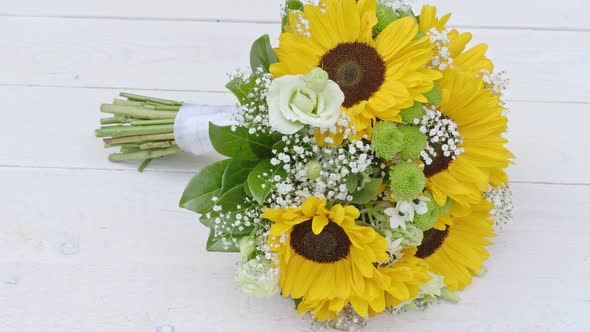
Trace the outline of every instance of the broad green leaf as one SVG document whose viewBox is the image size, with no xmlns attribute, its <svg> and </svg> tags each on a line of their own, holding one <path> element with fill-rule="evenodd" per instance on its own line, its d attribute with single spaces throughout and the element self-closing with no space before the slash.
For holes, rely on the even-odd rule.
<svg viewBox="0 0 590 332">
<path fill-rule="evenodd" d="M 222 185 L 222 178 L 227 166 L 231 161 L 228 159 L 207 166 L 194 176 L 187 186 L 180 201 L 180 207 L 199 213 L 203 213 L 210 209 L 213 205 L 212 198 L 220 193 Z"/>
<path fill-rule="evenodd" d="M 360 174 L 352 174 L 347 178 L 346 183 L 347 188 L 350 193 L 354 193 L 358 191 L 359 189 L 359 183 L 363 180 L 363 176 Z"/>
<path fill-rule="evenodd" d="M 243 184 L 247 179 L 248 175 L 254 168 L 258 163 L 258 161 L 239 160 L 235 159 L 231 159 L 224 172 L 222 180 L 221 193 L 222 194 L 226 192 L 230 189 L 236 186 Z"/>
<path fill-rule="evenodd" d="M 260 162 L 252 171 L 248 176 L 247 183 L 250 190 L 253 196 L 258 203 L 262 205 L 273 187 L 274 183 L 274 177 L 278 176 L 283 180 L 287 175 L 282 165 L 273 166 L 271 163 L 269 158 Z"/>
<path fill-rule="evenodd" d="M 235 130 L 232 130 L 232 126 L 218 126 L 209 122 L 209 136 L 212 144 L 216 151 L 223 155 L 240 160 L 257 160 L 272 157 L 272 147 L 275 142 L 274 136 L 258 133 L 250 134 L 247 128 L 241 127 L 235 127 Z"/>
<path fill-rule="evenodd" d="M 211 229 L 208 239 L 206 247 L 208 252 L 239 252 L 239 246 L 234 243 L 233 241 L 229 241 L 229 244 L 227 248 L 224 245 L 223 241 L 223 237 L 215 237 L 214 235 L 214 231 L 212 230 Z"/>
<path fill-rule="evenodd" d="M 353 194 L 353 202 L 360 204 L 365 204 L 369 202 L 374 198 L 378 191 L 384 179 L 378 178 L 371 178 L 370 182 L 366 183 L 362 190 L 358 192 Z"/>
<path fill-rule="evenodd" d="M 240 77 L 236 77 L 227 83 L 225 87 L 229 90 L 235 95 L 239 102 L 239 103 L 243 105 L 248 103 L 250 98 L 248 97 L 253 88 L 255 84 L 255 79 L 252 77 L 246 81 Z"/>
<path fill-rule="evenodd" d="M 270 39 L 268 35 L 264 35 L 256 40 L 253 44 L 251 49 L 250 58 L 251 67 L 253 71 L 260 67 L 264 69 L 265 72 L 269 72 L 270 65 L 278 61 L 270 42 Z"/>
</svg>

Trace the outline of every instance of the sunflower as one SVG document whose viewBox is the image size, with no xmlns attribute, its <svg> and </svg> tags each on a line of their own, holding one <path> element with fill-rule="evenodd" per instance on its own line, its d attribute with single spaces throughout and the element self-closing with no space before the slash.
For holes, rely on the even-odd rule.
<svg viewBox="0 0 590 332">
<path fill-rule="evenodd" d="M 432 194 L 439 205 L 444 205 L 448 197 L 452 198 L 456 203 L 466 206 L 477 203 L 482 199 L 482 192 L 486 192 L 493 177 L 498 177 L 498 172 L 508 167 L 514 155 L 504 147 L 508 140 L 501 136 L 507 130 L 507 118 L 502 115 L 503 109 L 498 96 L 485 87 L 482 79 L 458 68 L 445 71 L 445 76 L 439 81 L 443 94 L 442 101 L 436 112 L 430 113 L 438 119 L 432 123 L 436 126 L 442 124 L 447 128 L 445 137 L 435 143 L 431 140 L 431 148 L 436 151 L 432 159 L 425 163 L 424 173 L 427 178 L 426 187 Z M 431 127 L 425 127 L 427 132 L 432 131 Z"/>
<path fill-rule="evenodd" d="M 416 256 L 424 259 L 428 264 L 432 272 L 444 276 L 447 287 L 452 291 L 462 290 L 471 283 L 472 277 L 483 269 L 483 263 L 489 255 L 485 247 L 493 244 L 487 239 L 494 236 L 493 223 L 490 219 L 490 209 L 494 206 L 486 200 L 482 200 L 481 202 L 473 206 L 470 213 L 459 205 L 453 205 L 449 215 L 453 225 L 447 225 L 445 229 L 441 230 L 434 228 L 425 232 L 423 243 L 418 249 Z"/>
<path fill-rule="evenodd" d="M 420 285 L 428 282 L 431 278 L 428 265 L 424 260 L 414 256 L 417 250 L 416 248 L 409 248 L 404 251 L 402 258 L 390 266 L 378 268 L 375 277 L 367 281 L 362 296 L 353 291 L 349 299 L 334 298 L 312 301 L 304 298 L 297 308 L 299 313 L 311 312 L 316 319 L 321 320 L 331 319 L 336 320 L 346 305 L 351 305 L 354 311 L 362 317 L 373 316 L 381 313 L 387 308 L 392 308 L 404 302 L 413 298 L 418 294 Z"/>
<path fill-rule="evenodd" d="M 447 32 L 448 43 L 447 48 L 450 56 L 453 60 L 453 66 L 461 68 L 463 70 L 475 73 L 479 73 L 483 70 L 491 72 L 495 69 L 492 61 L 485 56 L 488 48 L 487 44 L 479 44 L 466 51 L 465 50 L 467 45 L 472 39 L 472 34 L 468 32 L 462 34 L 454 28 Z M 450 13 L 441 17 L 437 17 L 437 7 L 430 5 L 424 5 L 419 18 L 419 25 L 421 30 L 431 35 L 434 28 L 438 33 L 442 33 L 446 30 L 446 25 L 451 17 Z"/>
<path fill-rule="evenodd" d="M 382 31 L 377 37 L 373 39 L 373 27 L 377 24 L 376 9 L 376 0 L 328 0 L 321 1 L 319 6 L 307 5 L 296 15 L 290 15 L 292 27 L 280 36 L 279 47 L 274 50 L 279 61 L 269 68 L 274 77 L 286 75 L 306 74 L 314 68 L 320 67 L 327 71 L 331 80 L 336 81 L 346 96 L 342 108 L 349 117 L 358 137 L 365 135 L 370 136 L 372 124 L 378 119 L 401 122 L 400 110 L 411 107 L 415 101 L 424 102 L 428 101 L 423 94 L 429 92 L 441 75 L 438 71 L 426 68 L 433 55 L 433 44 L 429 42 L 428 35 L 418 38 L 419 26 L 414 17 L 407 17 L 396 20 Z M 300 27 L 309 27 L 305 31 Z"/>
<path fill-rule="evenodd" d="M 284 296 L 290 296 L 295 299 L 304 298 L 309 301 L 321 301 L 331 299 L 340 299 L 346 302 L 353 292 L 364 298 L 366 284 L 374 278 L 379 277 L 374 263 L 386 260 L 390 257 L 386 252 L 388 247 L 387 241 L 372 228 L 355 225 L 355 221 L 360 215 L 359 210 L 352 206 L 335 205 L 330 210 L 326 209 L 326 201 L 311 196 L 299 208 L 275 209 L 265 209 L 262 217 L 273 222 L 270 231 L 269 245 L 277 254 L 277 262 L 280 272 L 279 285 Z M 380 283 L 385 281 L 380 279 Z"/>
</svg>

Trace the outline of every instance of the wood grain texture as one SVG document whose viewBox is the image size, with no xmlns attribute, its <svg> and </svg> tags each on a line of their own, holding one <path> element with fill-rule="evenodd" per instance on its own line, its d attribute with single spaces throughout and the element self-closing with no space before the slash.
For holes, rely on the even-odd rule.
<svg viewBox="0 0 590 332">
<path fill-rule="evenodd" d="M 289 300 L 277 297 L 270 300 L 254 300 L 240 294 L 233 280 L 237 255 L 205 253 L 207 230 L 197 222 L 194 215 L 175 208 L 180 192 L 189 178 L 189 174 L 163 173 L 139 174 L 107 171 L 4 169 L 0 174 L 0 182 L 6 190 L 0 192 L 4 215 L 0 244 L 0 302 L 3 308 L 0 318 L 0 331 L 156 331 L 157 326 L 172 325 L 176 331 L 303 331 L 307 325 L 295 313 Z M 583 276 L 590 274 L 590 257 L 586 248 L 590 227 L 583 212 L 590 208 L 590 187 L 581 187 L 515 184 L 516 223 L 504 230 L 492 248 L 488 274 L 462 293 L 463 302 L 457 305 L 442 303 L 423 313 L 408 313 L 396 318 L 385 316 L 373 320 L 366 331 L 431 331 L 434 326 L 450 331 L 586 331 L 590 324 L 586 316 L 590 306 L 590 291 Z"/>
<path fill-rule="evenodd" d="M 0 17 L 0 52 L 4 61 L 0 62 L 0 85 L 29 85 L 83 87 L 102 87 L 207 91 L 223 91 L 227 78 L 226 74 L 249 64 L 248 57 L 251 44 L 260 35 L 269 33 L 274 41 L 280 31 L 276 24 L 153 21 L 90 20 L 84 19 Z M 490 46 L 489 56 L 493 58 L 499 70 L 507 70 L 514 81 L 506 98 L 519 101 L 550 101 L 590 103 L 590 65 L 590 32 L 471 29 L 474 35 L 474 42 L 487 42 Z"/>
<path fill-rule="evenodd" d="M 164 2 L 160 0 L 126 1 L 107 0 L 90 2 L 71 0 L 43 1 L 27 1 L 1 0 L 0 5 L 0 15 L 78 17 L 101 18 L 116 17 L 124 19 L 218 20 L 227 21 L 279 22 L 280 5 L 283 1 L 269 0 L 232 1 L 230 6 L 226 2 L 201 0 L 173 0 Z M 504 0 L 485 0 L 481 1 L 463 0 L 453 1 L 441 0 L 415 1 L 415 10 L 419 10 L 421 4 L 433 4 L 439 7 L 442 13 L 454 12 L 453 24 L 460 25 L 500 27 L 579 29 L 590 29 L 590 24 L 583 10 L 585 0 L 565 0 L 558 3 L 548 0 L 522 0 L 518 1 Z"/>
</svg>

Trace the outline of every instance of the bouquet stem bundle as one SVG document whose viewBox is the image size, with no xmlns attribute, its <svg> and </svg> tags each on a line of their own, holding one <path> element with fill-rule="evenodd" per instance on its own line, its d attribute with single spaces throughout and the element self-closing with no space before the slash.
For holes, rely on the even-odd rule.
<svg viewBox="0 0 590 332">
<path fill-rule="evenodd" d="M 174 122 L 178 112 L 184 103 L 176 101 L 150 97 L 127 93 L 120 93 L 120 97 L 125 99 L 115 99 L 112 104 L 103 104 L 99 110 L 103 113 L 112 114 L 112 117 L 100 119 L 101 127 L 95 131 L 96 137 L 103 138 L 105 148 L 120 148 L 120 152 L 108 155 L 111 162 L 118 162 L 136 160 L 145 160 L 138 169 L 142 171 L 152 159 L 177 153 L 183 151 L 176 145 L 174 133 Z"/>
</svg>

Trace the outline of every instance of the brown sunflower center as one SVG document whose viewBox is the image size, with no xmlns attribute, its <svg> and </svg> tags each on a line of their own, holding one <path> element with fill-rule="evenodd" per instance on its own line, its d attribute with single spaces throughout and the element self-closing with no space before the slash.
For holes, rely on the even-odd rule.
<svg viewBox="0 0 590 332">
<path fill-rule="evenodd" d="M 290 240 L 290 244 L 296 253 L 312 261 L 319 263 L 333 263 L 338 261 L 347 257 L 350 251 L 351 242 L 343 228 L 334 222 L 330 222 L 324 228 L 320 234 L 315 235 L 312 230 L 312 221 L 309 220 L 294 227 L 291 233 Z"/>
<path fill-rule="evenodd" d="M 386 66 L 383 60 L 374 48 L 364 43 L 354 42 L 352 43 L 343 43 L 338 45 L 329 51 L 321 58 L 319 66 L 325 70 L 328 74 L 330 79 L 337 83 L 345 95 L 345 100 L 342 106 L 350 107 L 361 101 L 369 99 L 374 93 L 378 91 L 385 79 Z"/>
<path fill-rule="evenodd" d="M 443 244 L 449 233 L 449 226 L 446 230 L 442 231 L 433 228 L 425 232 L 424 233 L 424 238 L 422 244 L 418 248 L 415 256 L 424 259 L 429 257 L 435 253 Z"/>
<path fill-rule="evenodd" d="M 432 161 L 429 165 L 425 165 L 424 170 L 424 174 L 426 177 L 430 177 L 447 170 L 454 159 L 452 154 L 445 155 L 442 148 L 442 144 L 437 144 L 433 146 L 436 156 L 432 160 Z"/>
<path fill-rule="evenodd" d="M 458 125 L 452 119 L 435 109 L 426 109 L 426 113 L 421 122 L 421 130 L 427 135 L 428 145 L 421 155 L 422 160 L 425 164 L 424 173 L 426 177 L 431 177 L 448 169 L 452 163 L 464 150 L 461 146 L 463 139 L 460 135 Z"/>
</svg>

